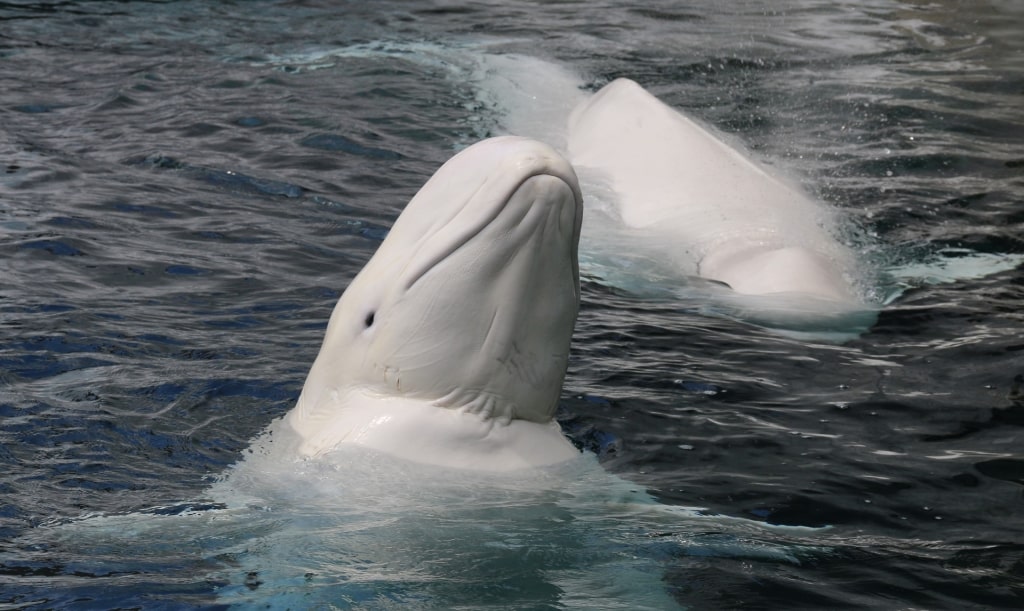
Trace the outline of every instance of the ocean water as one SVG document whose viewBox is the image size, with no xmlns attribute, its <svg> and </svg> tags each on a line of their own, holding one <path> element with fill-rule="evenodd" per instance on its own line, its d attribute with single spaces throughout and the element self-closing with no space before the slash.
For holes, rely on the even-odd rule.
<svg viewBox="0 0 1024 611">
<path fill-rule="evenodd" d="M 659 580 L 679 605 L 695 609 L 994 609 L 1024 605 L 1024 207 L 1024 14 L 1015 2 L 857 2 L 439 3 L 251 2 L 10 2 L 0 6 L 0 604 L 9 609 L 215 608 L 221 583 L 197 578 L 214 558 L 161 560 L 151 548 L 78 545 L 78 557 L 39 542 L 49 527 L 88 516 L 124 516 L 200 499 L 270 422 L 293 406 L 337 296 L 376 248 L 405 203 L 434 170 L 457 150 L 506 128 L 508 116 L 548 117 L 544 101 L 510 108 L 487 57 L 515 55 L 572 72 L 588 91 L 622 75 L 747 145 L 760 160 L 794 177 L 847 220 L 847 239 L 872 272 L 867 290 L 880 308 L 876 322 L 854 338 L 794 337 L 710 311 L 692 299 L 636 295 L 585 271 L 582 304 L 559 418 L 570 437 L 596 455 L 604 470 L 641 488 L 666 507 L 693 507 L 766 525 L 760 540 L 783 547 L 793 541 L 769 526 L 822 527 L 799 537 L 822 551 L 784 560 L 751 554 L 706 553 L 693 544 L 650 555 Z M 558 608 L 558 596 L 519 602 L 511 587 L 489 601 L 510 608 Z M 351 607 L 384 606 L 353 593 Z M 194 580 L 166 569 L 180 560 Z M 458 601 L 458 588 L 429 600 Z"/>
</svg>

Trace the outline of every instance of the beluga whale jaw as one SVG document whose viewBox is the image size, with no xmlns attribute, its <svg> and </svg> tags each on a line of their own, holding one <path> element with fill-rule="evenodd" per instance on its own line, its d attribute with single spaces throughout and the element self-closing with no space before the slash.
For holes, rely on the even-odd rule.
<svg viewBox="0 0 1024 611">
<path fill-rule="evenodd" d="M 651 244 L 668 255 L 669 262 L 684 273 L 723 283 L 740 295 L 787 298 L 787 306 L 804 302 L 808 312 L 858 310 L 864 307 L 855 283 L 855 263 L 852 253 L 832 235 L 829 210 L 751 160 L 741 149 L 665 104 L 631 80 L 622 78 L 610 83 L 574 109 L 569 119 L 568 158 L 578 170 L 597 172 L 616 195 L 617 213 L 624 225 L 647 233 Z"/>
<path fill-rule="evenodd" d="M 299 455 L 320 455 L 344 444 L 356 444 L 421 463 L 482 470 L 507 470 L 558 463 L 578 455 L 553 419 L 568 361 L 569 345 L 579 306 L 578 246 L 582 215 L 582 200 L 576 175 L 566 160 L 545 144 L 524 138 L 500 137 L 478 142 L 447 161 L 410 201 L 375 254 L 341 296 L 331 316 L 321 349 L 311 368 L 296 406 L 284 418 L 284 427 L 296 433 Z"/>
</svg>

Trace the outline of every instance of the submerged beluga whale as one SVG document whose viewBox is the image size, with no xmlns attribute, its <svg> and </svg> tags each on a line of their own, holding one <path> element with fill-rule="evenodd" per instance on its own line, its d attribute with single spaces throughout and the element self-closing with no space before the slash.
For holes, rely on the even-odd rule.
<svg viewBox="0 0 1024 611">
<path fill-rule="evenodd" d="M 610 83 L 573 111 L 569 119 L 568 153 L 574 164 L 603 171 L 620 195 L 619 210 L 623 223 L 653 233 L 668 233 L 685 243 L 699 275 L 722 282 L 742 294 L 800 293 L 837 301 L 851 301 L 857 297 L 843 273 L 849 254 L 835 244 L 835 239 L 821 225 L 821 207 L 689 118 L 661 102 L 633 81 L 622 77 Z"/>
<path fill-rule="evenodd" d="M 333 311 L 320 352 L 310 371 L 297 404 L 283 422 L 301 438 L 300 453 L 309 457 L 325 453 L 343 443 L 357 444 L 423 463 L 488 470 L 506 470 L 561 462 L 579 454 L 563 436 L 553 418 L 567 365 L 570 341 L 579 305 L 578 245 L 582 218 L 582 199 L 574 170 L 557 152 L 542 143 L 514 136 L 486 140 L 461 152 L 439 169 L 407 206 L 372 259 L 349 285 Z"/>
<path fill-rule="evenodd" d="M 644 233 L 651 248 L 667 258 L 667 263 L 688 274 L 721 283 L 740 295 L 751 296 L 779 315 L 790 309 L 798 316 L 852 312 L 867 309 L 857 287 L 855 255 L 837 239 L 830 211 L 744 154 L 741 149 L 656 98 L 632 80 L 620 77 L 574 108 L 568 120 L 568 159 L 583 173 L 605 181 L 614 194 L 616 213 L 626 227 Z"/>
</svg>

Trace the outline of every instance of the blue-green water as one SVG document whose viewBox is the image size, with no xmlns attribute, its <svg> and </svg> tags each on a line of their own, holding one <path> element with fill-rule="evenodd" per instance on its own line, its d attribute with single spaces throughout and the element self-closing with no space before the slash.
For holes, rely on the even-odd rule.
<svg viewBox="0 0 1024 611">
<path fill-rule="evenodd" d="M 865 334 L 840 344 L 790 338 L 704 311 L 689 301 L 635 298 L 587 278 L 560 418 L 573 439 L 599 453 L 604 469 L 643 486 L 665 505 L 702 506 L 720 514 L 777 524 L 832 527 L 815 536 L 826 552 L 783 563 L 740 555 L 647 551 L 677 602 L 694 609 L 757 608 L 1020 608 L 1024 594 L 1024 357 L 1024 271 L 1005 256 L 1024 254 L 1024 15 L 1014 3 L 874 2 L 854 3 L 549 3 L 85 2 L 0 4 L 0 459 L 0 603 L 7 608 L 188 608 L 214 605 L 218 583 L 172 578 L 128 548 L 116 563 L 125 573 L 103 573 L 87 551 L 78 556 L 24 544 L 53 522 L 95 514 L 117 515 L 199 499 L 271 420 L 291 408 L 317 350 L 330 309 L 416 189 L 452 152 L 499 129 L 472 65 L 481 54 L 517 53 L 569 67 L 593 88 L 622 75 L 636 80 L 666 101 L 739 138 L 764 159 L 799 176 L 810 189 L 849 218 L 863 259 L 879 270 L 912 270 L 896 279 L 878 279 L 879 292 L 906 285 Z M 512 586 L 492 602 L 529 608 Z M 952 282 L 929 282 L 945 262 Z"/>
</svg>

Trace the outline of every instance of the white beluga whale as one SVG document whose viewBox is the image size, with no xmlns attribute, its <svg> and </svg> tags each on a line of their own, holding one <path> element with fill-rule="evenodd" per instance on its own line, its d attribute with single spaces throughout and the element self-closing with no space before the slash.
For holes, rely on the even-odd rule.
<svg viewBox="0 0 1024 611">
<path fill-rule="evenodd" d="M 563 436 L 553 418 L 567 365 L 570 341 L 579 305 L 578 245 L 583 206 L 577 180 L 571 166 L 551 148 L 536 141 L 512 136 L 485 140 L 457 154 L 436 172 L 407 206 L 372 259 L 349 285 L 333 311 L 320 352 L 310 371 L 297 404 L 284 421 L 299 436 L 302 455 L 319 455 L 345 443 L 354 443 L 419 462 L 465 468 L 503 470 L 561 462 L 579 454 Z"/>
<path fill-rule="evenodd" d="M 626 228 L 647 236 L 649 247 L 682 273 L 724 284 L 737 294 L 760 298 L 760 306 L 779 314 L 789 310 L 801 316 L 853 312 L 867 309 L 858 287 L 856 256 L 835 236 L 835 220 L 830 209 L 804 194 L 801 190 L 754 162 L 742 149 L 664 103 L 629 79 L 619 78 L 574 108 L 568 120 L 568 157 L 584 178 L 594 177 L 612 192 L 616 215 Z"/>
</svg>

